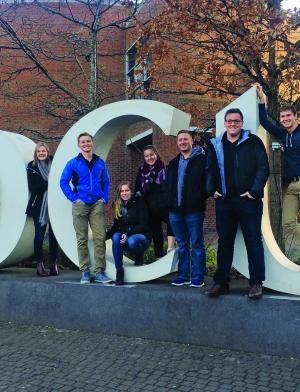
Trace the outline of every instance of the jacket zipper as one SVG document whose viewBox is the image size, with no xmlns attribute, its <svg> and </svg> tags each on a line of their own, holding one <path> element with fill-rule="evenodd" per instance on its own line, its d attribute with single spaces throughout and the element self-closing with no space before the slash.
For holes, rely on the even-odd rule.
<svg viewBox="0 0 300 392">
<path fill-rule="evenodd" d="M 36 201 L 37 197 L 37 195 L 36 195 L 32 203 L 32 207 L 33 207 Z"/>
</svg>

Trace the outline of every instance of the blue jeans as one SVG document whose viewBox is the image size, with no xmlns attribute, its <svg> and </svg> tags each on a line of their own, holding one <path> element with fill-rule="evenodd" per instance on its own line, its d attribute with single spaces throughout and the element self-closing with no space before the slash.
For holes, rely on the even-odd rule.
<svg viewBox="0 0 300 392">
<path fill-rule="evenodd" d="M 47 225 L 43 225 L 42 227 L 39 221 L 39 218 L 34 218 L 35 233 L 34 240 L 34 260 L 38 262 L 44 261 L 43 260 L 43 243 Z M 58 244 L 51 227 L 50 222 L 49 224 L 49 262 L 50 264 L 55 262 L 58 256 Z"/>
<path fill-rule="evenodd" d="M 204 277 L 206 266 L 206 259 L 203 232 L 204 212 L 192 213 L 176 213 L 170 212 L 169 214 L 170 222 L 174 232 L 178 245 L 178 254 L 179 258 L 178 269 L 178 274 L 177 275 L 189 281 L 191 274 L 193 279 L 194 278 L 204 279 Z M 192 258 L 191 255 L 190 242 L 192 246 Z M 192 275 L 191 272 L 191 258 L 192 260 Z"/>
<path fill-rule="evenodd" d="M 150 240 L 146 236 L 142 234 L 134 234 L 128 237 L 125 244 L 120 244 L 121 237 L 123 233 L 119 232 L 115 232 L 112 237 L 112 248 L 115 264 L 116 269 L 121 269 L 123 265 L 123 258 L 124 250 L 128 251 L 139 257 L 143 256 L 143 254 L 150 244 Z"/>
<path fill-rule="evenodd" d="M 265 278 L 264 251 L 263 249 L 261 229 L 262 209 L 263 208 L 261 199 L 250 199 L 246 197 L 241 197 L 237 196 L 227 200 L 221 199 L 216 199 L 216 226 L 219 239 L 218 243 L 217 262 L 218 266 L 214 278 L 215 282 L 223 285 L 229 282 L 230 269 L 233 261 L 234 243 L 237 231 L 238 225 L 240 225 L 243 235 L 247 251 L 249 268 L 250 284 L 262 283 Z"/>
</svg>

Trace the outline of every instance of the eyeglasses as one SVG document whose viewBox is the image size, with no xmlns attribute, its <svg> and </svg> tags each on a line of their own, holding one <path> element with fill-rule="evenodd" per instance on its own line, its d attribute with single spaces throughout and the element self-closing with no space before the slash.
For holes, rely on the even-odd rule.
<svg viewBox="0 0 300 392">
<path fill-rule="evenodd" d="M 225 120 L 226 123 L 231 124 L 238 124 L 242 122 L 242 120 L 232 119 L 234 120 Z"/>
</svg>

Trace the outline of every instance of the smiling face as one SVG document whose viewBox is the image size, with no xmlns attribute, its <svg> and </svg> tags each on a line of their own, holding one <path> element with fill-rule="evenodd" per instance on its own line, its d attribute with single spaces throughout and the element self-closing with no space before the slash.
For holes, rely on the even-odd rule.
<svg viewBox="0 0 300 392">
<path fill-rule="evenodd" d="M 127 201 L 131 198 L 132 194 L 132 192 L 128 185 L 122 185 L 120 191 L 120 197 L 123 201 Z"/>
<path fill-rule="evenodd" d="M 288 130 L 294 130 L 297 126 L 298 125 L 297 120 L 297 115 L 292 112 L 292 110 L 284 110 L 280 112 L 280 122 L 282 126 Z"/>
<path fill-rule="evenodd" d="M 186 154 L 188 154 L 192 149 L 193 141 L 191 135 L 188 133 L 180 133 L 177 137 L 177 145 L 181 153 Z"/>
<path fill-rule="evenodd" d="M 40 146 L 36 151 L 36 156 L 39 161 L 44 161 L 48 159 L 49 155 L 47 150 L 44 146 Z"/>
<path fill-rule="evenodd" d="M 156 162 L 158 158 L 158 157 L 154 150 L 152 149 L 147 149 L 145 150 L 144 151 L 144 159 L 147 164 L 151 166 L 153 166 Z"/>
<path fill-rule="evenodd" d="M 240 114 L 238 113 L 228 113 L 225 120 L 224 124 L 226 129 L 227 135 L 228 140 L 231 140 L 238 139 L 240 135 L 243 124 L 243 121 Z"/>
<path fill-rule="evenodd" d="M 93 141 L 91 137 L 89 136 L 81 136 L 78 141 L 78 146 L 80 149 L 82 153 L 88 153 L 92 152 L 93 148 Z"/>
</svg>

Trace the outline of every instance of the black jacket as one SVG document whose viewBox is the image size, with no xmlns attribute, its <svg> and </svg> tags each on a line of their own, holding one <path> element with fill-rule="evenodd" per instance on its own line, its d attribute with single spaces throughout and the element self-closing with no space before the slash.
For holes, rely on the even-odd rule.
<svg viewBox="0 0 300 392">
<path fill-rule="evenodd" d="M 261 139 L 247 131 L 242 130 L 241 138 L 235 148 L 234 167 L 234 172 L 230 174 L 234 177 L 234 181 L 238 191 L 238 195 L 248 192 L 255 198 L 263 198 L 263 190 L 269 174 L 269 168 L 266 150 Z M 226 195 L 226 188 L 224 162 L 223 139 L 226 135 L 225 133 L 212 140 L 209 148 L 207 164 L 207 193 L 212 196 L 217 190 L 225 199 Z"/>
<path fill-rule="evenodd" d="M 170 212 L 182 212 L 187 213 L 200 212 L 205 210 L 206 202 L 206 173 L 205 169 L 206 163 L 206 158 L 205 154 L 196 155 L 191 157 L 187 165 L 184 177 L 182 196 L 182 200 L 180 208 L 178 206 L 178 193 L 177 189 L 178 177 L 178 170 L 180 155 L 180 154 L 170 162 L 167 169 L 167 174 L 166 181 L 168 196 L 168 207 Z"/>
<path fill-rule="evenodd" d="M 112 227 L 107 231 L 106 238 L 108 239 L 112 237 L 114 233 L 119 232 L 124 233 L 128 236 L 135 234 L 142 234 L 146 235 L 151 240 L 150 230 L 148 225 L 149 217 L 148 210 L 147 206 L 142 198 L 138 196 L 133 196 L 127 203 L 126 207 L 127 209 L 127 214 L 118 218 L 114 218 L 114 222 Z"/>
<path fill-rule="evenodd" d="M 135 191 L 141 193 L 150 211 L 157 212 L 168 208 L 168 198 L 166 184 L 165 182 L 161 184 L 153 183 L 150 186 L 150 188 L 148 192 L 144 193 L 141 192 L 141 188 L 140 177 L 138 173 L 135 184 Z"/>
<path fill-rule="evenodd" d="M 30 198 L 27 206 L 26 213 L 27 214 L 32 217 L 39 217 L 42 204 L 43 198 L 45 192 L 48 188 L 48 181 L 45 181 L 42 176 L 37 165 L 32 160 L 27 167 L 27 173 L 28 185 L 30 194 Z M 52 156 L 50 159 L 52 160 Z"/>
</svg>

